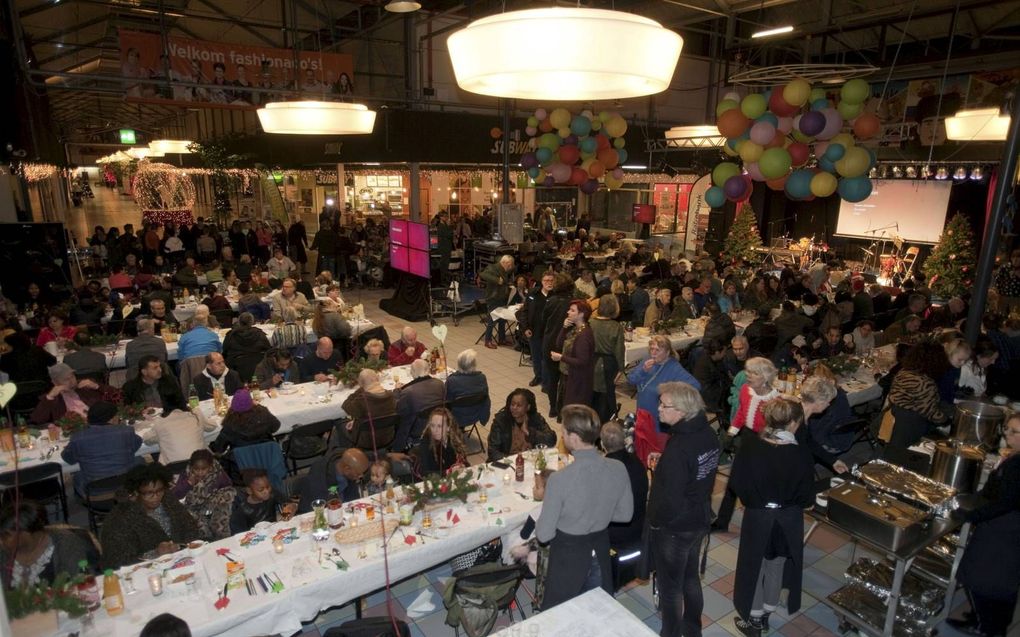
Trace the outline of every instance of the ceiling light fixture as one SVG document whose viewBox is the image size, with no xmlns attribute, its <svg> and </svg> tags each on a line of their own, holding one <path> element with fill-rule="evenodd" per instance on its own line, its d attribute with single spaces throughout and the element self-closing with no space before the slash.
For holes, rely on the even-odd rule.
<svg viewBox="0 0 1020 637">
<path fill-rule="evenodd" d="M 947 117 L 945 121 L 946 134 L 948 139 L 959 141 L 1002 141 L 1006 139 L 1010 121 L 1010 117 L 1001 115 L 999 109 L 995 108 L 959 111 L 953 117 Z"/>
<path fill-rule="evenodd" d="M 307 101 L 296 101 L 292 102 L 273 102 L 256 111 L 265 133 L 282 134 L 334 135 L 369 134 L 373 131 L 376 113 L 363 104 L 336 102 Z"/>
<path fill-rule="evenodd" d="M 726 138 L 719 133 L 718 128 L 714 125 L 692 125 L 688 126 L 676 126 L 669 129 L 664 133 L 667 141 L 667 145 L 679 147 L 722 147 L 726 142 Z"/>
<path fill-rule="evenodd" d="M 656 94 L 667 89 L 672 79 L 683 44 L 683 39 L 657 22 L 642 16 L 611 10 L 558 7 L 507 12 L 476 20 L 450 36 L 447 43 L 458 86 L 473 93 L 499 97 L 542 100 L 596 100 L 635 97 Z M 521 53 L 526 43 L 541 43 L 541 61 Z M 591 45 L 610 42 L 626 42 L 626 46 Z"/>
<path fill-rule="evenodd" d="M 384 7 L 385 10 L 394 13 L 408 13 L 420 10 L 422 5 L 418 2 L 414 0 L 390 0 Z"/>
<path fill-rule="evenodd" d="M 788 25 L 784 26 L 763 30 L 752 33 L 751 38 L 756 39 L 769 37 L 789 33 L 793 31 L 795 27 Z"/>
<path fill-rule="evenodd" d="M 192 152 L 189 148 L 194 142 L 187 140 L 179 140 L 162 139 L 149 142 L 149 148 L 160 156 L 167 154 L 189 154 Z"/>
</svg>

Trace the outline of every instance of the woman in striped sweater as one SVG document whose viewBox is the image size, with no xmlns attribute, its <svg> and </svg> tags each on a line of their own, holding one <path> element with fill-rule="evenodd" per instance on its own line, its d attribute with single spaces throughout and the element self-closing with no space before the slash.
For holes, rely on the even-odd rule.
<svg viewBox="0 0 1020 637">
<path fill-rule="evenodd" d="M 906 354 L 890 389 L 889 401 L 895 422 L 886 451 L 901 452 L 948 420 L 940 405 L 940 397 L 936 381 L 944 375 L 949 366 L 949 361 L 943 347 L 936 343 L 925 341 L 913 346 Z"/>
</svg>

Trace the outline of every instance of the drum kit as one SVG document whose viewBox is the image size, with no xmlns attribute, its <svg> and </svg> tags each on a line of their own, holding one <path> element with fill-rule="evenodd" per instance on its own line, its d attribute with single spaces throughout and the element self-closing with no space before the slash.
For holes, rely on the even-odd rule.
<svg viewBox="0 0 1020 637">
<path fill-rule="evenodd" d="M 905 244 L 904 239 L 895 231 L 890 239 L 883 231 L 881 239 L 876 239 L 866 248 L 859 248 L 864 254 L 864 271 L 877 275 L 878 279 L 883 279 L 891 283 L 904 280 L 911 276 L 919 249 L 915 247 L 904 248 Z"/>
<path fill-rule="evenodd" d="M 760 248 L 759 251 L 764 252 L 763 265 L 770 263 L 780 266 L 785 263 L 795 264 L 804 269 L 816 262 L 823 260 L 830 247 L 822 241 L 816 241 L 815 236 L 801 238 L 797 241 L 786 236 L 773 239 L 770 248 Z"/>
</svg>

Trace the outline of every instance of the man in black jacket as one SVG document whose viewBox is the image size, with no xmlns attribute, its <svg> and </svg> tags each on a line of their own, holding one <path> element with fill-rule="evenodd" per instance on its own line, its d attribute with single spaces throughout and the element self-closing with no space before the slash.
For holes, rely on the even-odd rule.
<svg viewBox="0 0 1020 637">
<path fill-rule="evenodd" d="M 122 392 L 125 404 L 141 404 L 147 407 L 153 407 L 167 411 L 175 409 L 187 410 L 186 404 L 177 379 L 173 374 L 163 369 L 164 365 L 156 355 L 145 355 L 138 361 L 138 376 L 126 382 L 122 388 Z"/>
<path fill-rule="evenodd" d="M 228 332 L 224 339 L 223 346 L 223 354 L 229 367 L 237 371 L 243 382 L 249 380 L 254 373 L 255 368 L 262 360 L 266 352 L 272 347 L 265 332 L 254 325 L 255 320 L 253 315 L 249 312 L 242 312 L 238 318 L 237 325 Z"/>
<path fill-rule="evenodd" d="M 670 382 L 659 385 L 659 425 L 669 426 L 669 438 L 661 454 L 649 454 L 649 464 L 657 462 L 652 482 L 647 510 L 648 537 L 646 549 L 650 568 L 657 572 L 662 612 L 662 636 L 699 635 L 701 631 L 701 618 L 704 602 L 698 571 L 700 547 L 709 529 L 711 513 L 710 503 L 720 451 L 718 439 L 707 421 L 701 396 L 691 385 L 680 382 Z"/>
<path fill-rule="evenodd" d="M 546 351 L 543 346 L 545 327 L 543 316 L 547 300 L 552 293 L 556 278 L 555 272 L 550 270 L 544 273 L 539 284 L 529 293 L 519 316 L 519 323 L 525 337 L 529 339 L 529 347 L 534 375 L 528 386 L 533 387 L 539 385 L 542 381 L 542 366 Z"/>
<path fill-rule="evenodd" d="M 344 503 L 362 498 L 361 483 L 370 466 L 370 462 L 363 450 L 357 448 L 335 449 L 332 453 L 318 459 L 311 465 L 302 489 L 298 513 L 305 513 L 311 511 L 311 502 L 320 499 L 324 500 L 330 497 L 329 488 L 336 486 L 338 495 Z"/>
<path fill-rule="evenodd" d="M 560 414 L 557 408 L 557 389 L 560 376 L 558 363 L 551 360 L 547 354 L 554 349 L 556 340 L 565 320 L 571 299 L 571 293 L 574 287 L 573 280 L 566 274 L 560 273 L 556 275 L 553 294 L 547 298 L 543 312 L 542 322 L 544 322 L 542 351 L 543 367 L 543 375 L 542 379 L 543 391 L 548 395 L 550 403 L 549 417 L 556 417 Z"/>
<path fill-rule="evenodd" d="M 693 367 L 693 374 L 701 386 L 701 395 L 708 410 L 717 413 L 725 412 L 725 401 L 729 394 L 730 380 L 723 362 L 727 351 L 724 345 L 716 339 L 706 339 L 703 343 L 703 352 L 697 359 Z"/>
<path fill-rule="evenodd" d="M 192 382 L 198 396 L 199 400 L 207 400 L 213 397 L 214 388 L 218 387 L 222 389 L 227 396 L 232 396 L 236 390 L 244 386 L 243 382 L 236 371 L 228 368 L 223 355 L 217 352 L 212 352 L 205 355 L 205 367 L 202 372 L 193 378 Z"/>
<path fill-rule="evenodd" d="M 615 422 L 609 422 L 602 426 L 600 433 L 601 444 L 606 454 L 606 458 L 620 461 L 626 469 L 629 477 L 633 500 L 633 516 L 629 522 L 611 523 L 608 528 L 611 548 L 625 549 L 640 540 L 644 526 L 648 489 L 648 475 L 646 469 L 632 452 L 627 451 L 625 444 L 625 435 L 621 426 Z"/>
</svg>

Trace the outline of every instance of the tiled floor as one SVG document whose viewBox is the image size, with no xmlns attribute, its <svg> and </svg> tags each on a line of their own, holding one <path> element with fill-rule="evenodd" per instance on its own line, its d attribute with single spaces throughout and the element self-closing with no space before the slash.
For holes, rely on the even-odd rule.
<svg viewBox="0 0 1020 637">
<path fill-rule="evenodd" d="M 837 618 L 820 600 L 839 586 L 850 554 L 847 538 L 821 526 L 812 535 L 805 549 L 804 593 L 800 612 L 790 618 L 782 608 L 769 620 L 775 634 L 787 637 L 830 636 L 837 630 Z M 446 624 L 441 595 L 450 576 L 449 565 L 443 564 L 419 576 L 394 584 L 388 596 L 383 590 L 362 601 L 366 616 L 387 614 L 387 597 L 395 616 L 409 621 L 413 635 L 425 637 L 452 635 L 454 630 Z M 494 411 L 502 407 L 508 394 L 516 387 L 526 387 L 532 376 L 531 366 L 519 366 L 520 353 L 508 348 L 490 350 L 474 342 L 484 331 L 476 316 L 465 316 L 457 327 L 447 318 L 441 321 L 450 328 L 445 345 L 450 362 L 464 349 L 472 346 L 478 353 L 479 367 L 488 378 Z M 731 599 L 739 540 L 738 533 L 725 533 L 712 536 L 704 584 L 705 604 L 703 623 L 705 637 L 740 637 L 733 623 L 734 612 Z M 74 226 L 79 232 L 96 224 L 140 223 L 140 215 L 131 203 L 122 198 L 116 200 L 104 189 L 96 188 L 97 199 L 86 202 L 83 216 L 76 210 Z M 618 592 L 617 599 L 657 633 L 662 624 L 651 601 L 650 584 L 633 582 Z M 374 290 L 346 290 L 344 294 L 349 303 L 363 303 L 368 317 L 385 326 L 394 339 L 404 325 L 403 321 L 382 312 L 378 306 L 379 299 L 389 296 L 390 291 Z M 303 636 L 316 636 L 354 616 L 354 606 L 350 605 L 320 613 L 313 623 L 306 624 Z M 530 615 L 531 582 L 526 582 L 519 596 L 523 610 Z M 431 347 L 435 341 L 426 323 L 415 324 L 422 340 Z M 537 392 L 541 414 L 548 413 L 548 403 L 544 394 Z M 624 413 L 634 409 L 633 399 L 620 395 Z M 943 624 L 938 633 L 946 637 L 958 637 L 958 633 Z M 77 506 L 72 522 L 85 524 L 84 514 Z M 730 530 L 738 531 L 742 512 L 738 508 Z M 724 484 L 721 479 L 716 486 L 716 505 L 721 497 Z M 962 594 L 958 594 L 955 606 L 964 604 Z M 506 625 L 506 618 L 501 618 L 498 626 Z M 471 460 L 480 461 L 482 457 L 479 453 Z M 1013 634 L 1020 634 L 1015 625 Z"/>
</svg>

